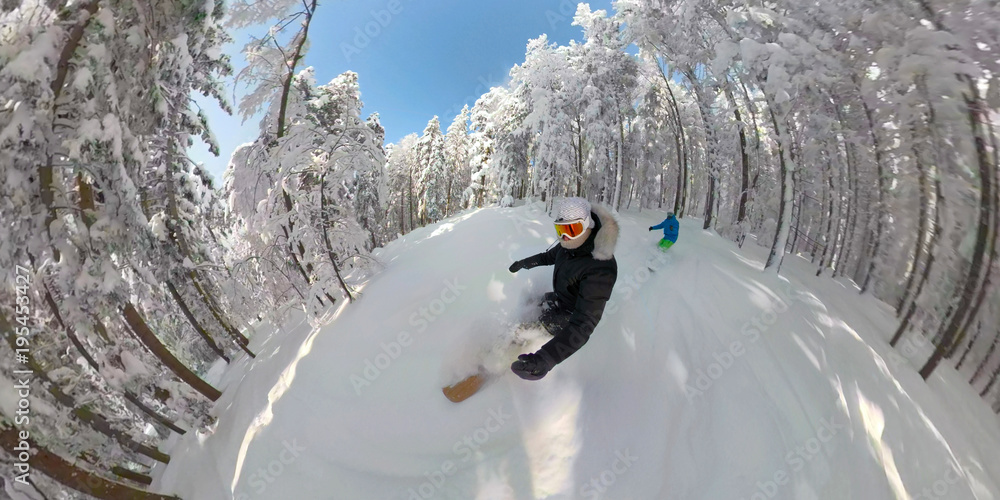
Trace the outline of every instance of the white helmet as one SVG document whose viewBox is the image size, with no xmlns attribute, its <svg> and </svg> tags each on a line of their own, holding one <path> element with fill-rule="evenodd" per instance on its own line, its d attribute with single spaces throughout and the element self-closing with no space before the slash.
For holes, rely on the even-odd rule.
<svg viewBox="0 0 1000 500">
<path fill-rule="evenodd" d="M 562 200 L 555 222 L 559 223 L 580 220 L 586 221 L 586 228 L 594 228 L 594 222 L 591 217 L 591 206 L 590 202 L 583 198 L 577 197 L 572 197 Z"/>
</svg>

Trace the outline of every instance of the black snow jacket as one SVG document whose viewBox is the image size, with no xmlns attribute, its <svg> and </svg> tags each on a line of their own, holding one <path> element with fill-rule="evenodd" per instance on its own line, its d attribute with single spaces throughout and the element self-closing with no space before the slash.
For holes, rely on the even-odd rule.
<svg viewBox="0 0 1000 500">
<path fill-rule="evenodd" d="M 551 333 L 555 336 L 538 351 L 547 356 L 557 364 L 562 362 L 584 345 L 601 319 L 617 278 L 617 263 L 613 254 L 619 234 L 619 224 L 608 208 L 594 204 L 591 215 L 595 225 L 586 242 L 577 249 L 567 250 L 557 243 L 553 248 L 520 261 L 525 269 L 547 265 L 554 265 L 553 278 L 553 294 L 558 300 L 558 306 L 569 318 Z"/>
</svg>

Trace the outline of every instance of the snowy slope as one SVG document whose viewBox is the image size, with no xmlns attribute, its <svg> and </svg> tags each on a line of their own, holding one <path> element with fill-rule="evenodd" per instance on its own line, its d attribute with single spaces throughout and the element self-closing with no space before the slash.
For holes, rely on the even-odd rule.
<svg viewBox="0 0 1000 500">
<path fill-rule="evenodd" d="M 540 381 L 526 382 L 509 373 L 462 404 L 449 403 L 439 391 L 469 364 L 467 353 L 507 330 L 502 324 L 525 317 L 524 304 L 550 287 L 551 267 L 509 274 L 509 262 L 544 250 L 553 239 L 549 218 L 536 206 L 477 210 L 413 232 L 389 244 L 378 256 L 387 267 L 365 286 L 361 300 L 331 312 L 330 322 L 316 329 L 298 319 L 262 341 L 256 361 L 236 363 L 224 376 L 218 426 L 210 436 L 185 435 L 172 450 L 173 459 L 153 486 L 188 499 L 504 499 L 509 498 L 714 499 L 1000 499 L 1000 424 L 952 370 L 943 366 L 927 385 L 910 364 L 885 344 L 896 323 L 888 306 L 858 294 L 853 284 L 813 276 L 814 268 L 800 257 L 786 256 L 781 276 L 761 272 L 766 250 L 748 241 L 743 249 L 701 228 L 700 220 L 682 220 L 680 240 L 664 258 L 654 247 L 659 234 L 646 231 L 663 213 L 624 213 L 618 250 L 619 278 L 611 304 L 588 345 Z"/>
</svg>

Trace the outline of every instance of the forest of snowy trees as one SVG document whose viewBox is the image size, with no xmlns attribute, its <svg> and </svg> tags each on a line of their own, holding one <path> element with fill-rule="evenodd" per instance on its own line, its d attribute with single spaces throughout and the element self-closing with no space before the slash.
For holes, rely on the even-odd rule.
<svg viewBox="0 0 1000 500">
<path fill-rule="evenodd" d="M 754 241 L 771 249 L 765 272 L 778 272 L 786 254 L 800 255 L 814 262 L 818 278 L 843 277 L 898 310 L 899 327 L 883 335 L 895 344 L 915 336 L 936 346 L 920 373 L 926 378 L 941 363 L 957 367 L 995 410 L 1000 410 L 1000 313 L 998 239 L 1000 208 L 1000 12 L 994 0 L 930 0 L 813 2 L 737 0 L 617 0 L 611 13 L 580 5 L 573 22 L 584 30 L 581 42 L 560 46 L 541 36 L 527 42 L 524 62 L 511 68 L 509 83 L 491 89 L 447 123 L 431 116 L 424 130 L 387 146 L 377 112 L 363 116 L 359 75 L 349 71 L 321 84 L 303 63 L 315 10 L 338 8 L 312 0 L 231 1 L 30 0 L 0 2 L 0 326 L 5 346 L 0 357 L 0 457 L 5 481 L 16 481 L 14 449 L 25 441 L 30 448 L 31 484 L 48 499 L 66 487 L 99 498 L 166 498 L 147 491 L 150 466 L 172 459 L 158 448 L 170 435 L 213 427 L 212 404 L 221 393 L 203 379 L 215 363 L 250 355 L 255 322 L 299 309 L 316 317 L 334 304 L 357 299 L 356 289 L 379 268 L 370 251 L 409 231 L 470 209 L 577 195 L 623 210 L 655 210 L 704 219 L 704 226 L 741 245 Z M 256 33 L 242 51 L 247 63 L 233 76 L 247 91 L 234 110 L 260 129 L 255 140 L 233 151 L 218 151 L 208 121 L 192 96 L 207 95 L 229 112 L 223 80 L 236 70 L 222 48 L 238 28 Z M 187 149 L 199 137 L 230 161 L 221 184 L 188 158 Z M 18 412 L 20 386 L 30 393 L 30 413 Z"/>
</svg>

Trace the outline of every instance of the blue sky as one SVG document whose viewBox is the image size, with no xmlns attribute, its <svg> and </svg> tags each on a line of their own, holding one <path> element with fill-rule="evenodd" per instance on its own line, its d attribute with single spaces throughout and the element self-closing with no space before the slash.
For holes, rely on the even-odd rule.
<svg viewBox="0 0 1000 500">
<path fill-rule="evenodd" d="M 358 72 L 365 116 L 377 111 L 386 130 L 386 143 L 395 142 L 411 132 L 420 134 L 430 119 L 437 114 L 445 130 L 465 103 L 471 105 L 492 86 L 503 84 L 511 67 L 522 62 L 527 41 L 546 33 L 552 41 L 562 44 L 582 39 L 582 28 L 571 25 L 576 8 L 576 0 L 331 0 L 320 4 L 310 31 L 310 47 L 304 65 L 315 67 L 317 82 L 324 83 L 347 70 Z M 220 145 L 221 156 L 213 157 L 199 140 L 189 151 L 195 161 L 204 163 L 221 188 L 222 175 L 231 153 L 239 144 L 253 140 L 257 134 L 257 120 L 250 120 L 244 125 L 237 116 L 228 116 L 214 105 L 199 99 L 209 116 L 211 127 Z M 244 63 L 242 56 L 237 53 L 245 39 L 229 47 L 237 72 Z M 593 10 L 604 9 L 611 12 L 611 0 L 589 1 Z M 226 90 L 230 100 L 233 92 L 231 79 Z M 252 28 L 251 33 L 262 33 L 267 27 Z"/>
</svg>

